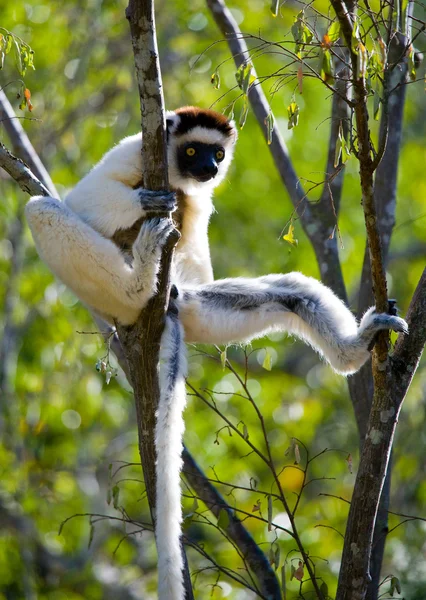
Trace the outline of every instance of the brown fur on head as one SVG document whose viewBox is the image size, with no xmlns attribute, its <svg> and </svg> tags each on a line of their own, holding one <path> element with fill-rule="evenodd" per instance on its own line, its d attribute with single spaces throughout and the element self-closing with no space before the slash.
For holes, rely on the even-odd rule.
<svg viewBox="0 0 426 600">
<path fill-rule="evenodd" d="M 220 131 L 223 134 L 230 137 L 234 135 L 235 129 L 232 122 L 226 117 L 220 113 L 209 109 L 204 109 L 194 106 L 186 106 L 173 111 L 180 117 L 179 122 L 173 133 L 178 136 L 182 135 L 197 126 Z"/>
</svg>

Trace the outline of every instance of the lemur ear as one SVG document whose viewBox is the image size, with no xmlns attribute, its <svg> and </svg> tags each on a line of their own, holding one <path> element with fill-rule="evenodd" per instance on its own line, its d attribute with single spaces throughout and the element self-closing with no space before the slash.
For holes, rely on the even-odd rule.
<svg viewBox="0 0 426 600">
<path fill-rule="evenodd" d="M 176 130 L 179 120 L 179 116 L 173 111 L 167 111 L 166 114 L 166 122 L 167 140 L 169 140 L 170 135 Z"/>
</svg>

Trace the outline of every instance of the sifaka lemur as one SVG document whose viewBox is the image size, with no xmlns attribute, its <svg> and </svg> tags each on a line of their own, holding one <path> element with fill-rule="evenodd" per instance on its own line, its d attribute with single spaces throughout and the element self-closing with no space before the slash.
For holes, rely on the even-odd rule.
<svg viewBox="0 0 426 600">
<path fill-rule="evenodd" d="M 141 134 L 126 138 L 105 155 L 66 197 L 64 203 L 49 197 L 33 197 L 27 205 L 26 214 L 39 254 L 55 274 L 84 302 L 110 322 L 116 320 L 125 325 L 133 324 L 156 289 L 161 249 L 174 226 L 165 218 L 146 218 L 146 214 L 173 212 L 174 223 L 181 233 L 173 261 L 171 279 L 175 290 L 173 302 L 178 311 L 169 311 L 162 340 L 161 390 L 156 429 L 157 468 L 157 516 L 156 538 L 159 560 L 159 600 L 182 600 L 184 596 L 180 545 L 181 513 L 179 476 L 180 472 L 185 398 L 186 355 L 184 341 L 221 344 L 247 341 L 275 330 L 286 331 L 310 344 L 339 374 L 355 373 L 370 356 L 369 350 L 377 332 L 386 329 L 407 333 L 407 326 L 404 320 L 392 314 L 378 314 L 372 306 L 359 323 L 340 299 L 328 288 L 318 281 L 296 272 L 249 279 L 239 278 L 214 281 L 208 242 L 208 222 L 213 209 L 211 197 L 213 189 L 223 180 L 231 162 L 237 135 L 234 124 L 218 113 L 194 107 L 184 107 L 167 114 L 169 180 L 172 192 L 155 192 L 144 189 L 141 179 Z"/>
</svg>

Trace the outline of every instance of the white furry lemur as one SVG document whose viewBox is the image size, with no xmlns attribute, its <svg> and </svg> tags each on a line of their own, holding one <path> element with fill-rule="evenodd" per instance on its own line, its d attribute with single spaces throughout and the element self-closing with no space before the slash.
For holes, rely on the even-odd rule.
<svg viewBox="0 0 426 600">
<path fill-rule="evenodd" d="M 172 281 L 175 290 L 173 303 L 178 312 L 170 310 L 162 340 L 161 392 L 156 429 L 157 464 L 157 526 L 156 537 L 159 560 L 159 600 L 180 600 L 184 597 L 180 543 L 181 516 L 179 475 L 181 460 L 186 364 L 184 341 L 220 344 L 247 341 L 275 330 L 287 331 L 308 343 L 339 373 L 348 374 L 356 372 L 366 361 L 376 333 L 384 328 L 407 333 L 407 322 L 393 314 L 378 314 L 372 306 L 358 323 L 346 306 L 322 283 L 297 272 L 247 279 L 239 278 L 214 281 L 207 234 L 209 219 L 213 209 L 211 192 L 223 179 L 231 162 L 237 134 L 234 124 L 218 113 L 193 107 L 185 107 L 167 114 L 169 177 L 172 193 L 144 190 L 141 178 L 141 134 L 126 138 L 105 155 L 92 171 L 79 182 L 62 203 L 50 197 L 33 197 L 27 205 L 26 214 L 39 254 L 58 277 L 84 302 L 110 322 L 116 320 L 125 325 L 133 323 L 156 289 L 161 249 L 173 227 L 167 218 L 146 218 L 147 214 L 173 211 L 175 225 L 181 232 L 172 267 Z"/>
</svg>

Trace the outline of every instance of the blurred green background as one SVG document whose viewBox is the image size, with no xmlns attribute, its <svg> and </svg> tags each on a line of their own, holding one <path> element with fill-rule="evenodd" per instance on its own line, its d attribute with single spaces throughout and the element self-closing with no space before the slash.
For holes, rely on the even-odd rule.
<svg viewBox="0 0 426 600">
<path fill-rule="evenodd" d="M 151 533 L 129 535 L 140 528 L 121 522 L 123 512 L 138 523 L 149 519 L 138 465 L 122 468 L 113 479 L 119 490 L 116 509 L 108 505 L 109 465 L 138 462 L 137 437 L 132 393 L 121 374 L 108 385 L 94 365 L 106 352 L 101 337 L 84 333 L 96 330 L 89 314 L 60 282 L 56 281 L 37 256 L 27 227 L 18 234 L 26 197 L 2 172 L 0 176 L 0 339 L 7 358 L 0 367 L 2 381 L 0 459 L 0 599 L 36 598 L 54 600 L 156 598 L 155 550 Z M 7 57 L 0 81 L 23 121 L 24 127 L 63 196 L 116 141 L 140 129 L 139 101 L 134 76 L 133 56 L 123 1 L 13 2 L 0 0 L 1 25 L 23 38 L 34 49 L 36 69 L 25 76 L 34 107 L 32 114 L 20 112 L 15 98 L 18 85 L 12 57 Z M 347 504 L 319 493 L 350 498 L 355 476 L 349 472 L 344 458 L 351 452 L 356 473 L 359 440 L 344 378 L 334 375 L 307 347 L 282 335 L 255 342 L 253 348 L 268 348 L 274 364 L 271 373 L 262 368 L 264 349 L 250 355 L 250 389 L 263 414 L 277 465 L 292 464 L 293 458 L 284 454 L 294 435 L 314 454 L 328 447 L 343 451 L 329 452 L 313 463 L 311 477 L 333 477 L 307 487 L 296 519 L 304 542 L 317 563 L 317 569 L 334 595 L 343 539 L 332 529 L 314 527 L 322 523 L 344 533 Z M 250 112 L 227 179 L 216 192 L 210 237 L 215 278 L 296 270 L 318 277 L 314 254 L 298 223 L 294 231 L 300 245 L 293 249 L 279 237 L 293 210 L 277 174 L 259 126 Z M 201 0 L 157 1 L 157 29 L 166 104 L 169 110 L 189 103 L 222 110 L 237 94 L 229 90 L 235 86 L 235 70 L 230 59 L 220 68 L 222 87 L 215 91 L 209 80 L 217 65 L 230 57 L 225 42 L 208 49 L 194 66 L 197 57 L 221 36 Z M 398 185 L 397 222 L 392 241 L 388 273 L 390 296 L 397 298 L 403 315 L 426 261 L 426 197 L 423 92 L 421 83 L 408 86 Z M 208 475 L 246 487 L 254 477 L 262 490 L 271 490 L 271 477 L 262 463 L 250 454 L 245 443 L 223 429 L 215 440 L 223 422 L 198 399 L 190 397 L 186 414 L 186 444 Z M 425 422 L 426 368 L 423 360 L 404 405 L 395 442 L 391 510 L 426 517 Z M 297 129 L 287 130 L 287 110 L 295 85 L 284 86 L 272 99 L 272 106 L 300 178 L 322 181 L 329 133 L 330 92 L 318 82 L 305 79 Z M 397 574 L 403 585 L 403 597 L 412 600 L 426 598 L 425 521 L 412 521 L 397 528 L 388 538 L 382 576 Z M 364 252 L 365 236 L 356 161 L 352 157 L 347 165 L 339 224 L 343 241 L 340 257 L 350 298 L 355 301 Z M 190 347 L 190 378 L 194 387 L 211 389 L 220 409 L 236 423 L 243 420 L 255 441 L 259 425 L 252 407 L 240 397 L 236 377 Z M 234 0 L 230 6 L 242 30 L 276 40 L 287 36 L 300 3 L 286 2 L 278 18 L 272 19 L 269 0 Z M 237 570 L 242 565 L 234 549 L 215 529 L 187 519 L 186 530 L 222 563 Z M 202 569 L 196 578 L 195 597 L 249 599 L 255 596 L 223 577 L 215 588 L 216 572 Z M 267 554 L 277 535 L 250 517 L 245 523 Z M 250 513 L 260 495 L 236 490 L 227 500 Z M 91 540 L 89 517 L 75 517 L 57 535 L 61 522 L 78 513 L 108 514 L 115 519 L 96 522 Z M 301 482 L 296 470 L 286 468 L 281 480 L 291 499 Z M 280 58 L 270 54 L 255 62 L 259 75 L 266 75 L 281 65 Z M 208 564 L 194 550 L 189 550 L 190 569 L 195 572 Z M 283 534 L 277 534 L 282 558 L 295 546 Z M 244 359 L 242 350 L 227 351 L 239 370 Z M 285 527 L 287 520 L 276 506 L 273 519 Z M 298 582 L 288 583 L 288 598 L 297 596 Z M 0 141 L 11 146 L 0 123 Z M 317 8 L 327 10 L 328 2 L 318 1 Z M 192 500 L 186 500 L 185 512 L 191 512 Z M 391 528 L 402 519 L 391 516 Z M 268 512 L 263 498 L 262 515 Z"/>
</svg>

